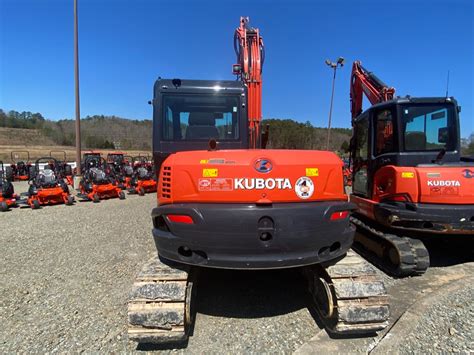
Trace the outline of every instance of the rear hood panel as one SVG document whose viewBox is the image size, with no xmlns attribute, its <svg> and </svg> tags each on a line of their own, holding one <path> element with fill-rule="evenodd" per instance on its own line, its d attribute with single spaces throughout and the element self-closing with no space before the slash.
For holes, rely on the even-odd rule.
<svg viewBox="0 0 474 355">
<path fill-rule="evenodd" d="M 419 203 L 425 203 L 454 204 L 474 204 L 474 169 L 466 167 L 450 167 L 441 166 L 437 167 L 421 167 L 415 168 L 418 180 L 419 190 Z"/>
<path fill-rule="evenodd" d="M 281 202 L 297 202 L 327 200 L 348 200 L 343 191 L 342 161 L 334 153 L 322 151 L 278 150 L 223 150 L 221 151 L 202 151 L 180 152 L 172 155 L 163 163 L 160 178 L 159 198 L 160 204 L 181 202 L 250 203 L 256 203 L 267 204 Z M 163 175 L 169 172 L 169 180 Z"/>
</svg>

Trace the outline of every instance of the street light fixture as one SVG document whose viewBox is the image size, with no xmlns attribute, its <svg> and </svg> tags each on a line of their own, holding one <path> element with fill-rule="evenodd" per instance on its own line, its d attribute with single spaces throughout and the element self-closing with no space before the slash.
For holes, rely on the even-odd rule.
<svg viewBox="0 0 474 355">
<path fill-rule="evenodd" d="M 334 70 L 333 78 L 332 83 L 332 90 L 329 115 L 328 123 L 327 144 L 327 150 L 329 150 L 330 140 L 331 121 L 332 113 L 333 102 L 335 83 L 336 73 L 338 66 L 343 67 L 345 61 L 343 57 L 338 57 L 337 61 L 333 62 L 328 59 L 326 59 L 325 63 L 331 68 Z"/>
</svg>

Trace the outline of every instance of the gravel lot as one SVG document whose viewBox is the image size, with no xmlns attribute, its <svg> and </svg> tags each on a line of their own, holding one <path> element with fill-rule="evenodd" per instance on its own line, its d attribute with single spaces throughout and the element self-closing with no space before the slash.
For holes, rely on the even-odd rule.
<svg viewBox="0 0 474 355">
<path fill-rule="evenodd" d="M 0 353 L 25 352 L 31 353 L 58 352 L 132 352 L 143 350 L 160 350 L 155 348 L 137 348 L 136 344 L 128 341 L 126 334 L 126 299 L 135 275 L 144 263 L 155 251 L 150 231 L 151 226 L 150 211 L 156 203 L 155 194 L 142 197 L 134 195 L 123 201 L 116 199 L 99 203 L 79 202 L 74 206 L 55 206 L 34 210 L 23 208 L 0 214 L 0 318 L 2 322 L 0 329 Z M 171 352 L 202 353 L 291 353 L 312 338 L 320 329 L 308 309 L 309 300 L 304 281 L 296 270 L 261 272 L 210 270 L 204 269 L 200 276 L 196 302 L 197 315 L 194 332 L 187 347 Z M 463 293 L 433 309 L 430 325 L 441 324 L 439 336 L 420 328 L 420 332 L 428 332 L 425 340 L 429 342 L 432 334 L 438 341 L 439 349 L 472 350 L 472 287 L 467 295 Z M 442 338 L 451 325 L 457 333 L 451 338 L 462 337 L 464 345 L 456 347 Z M 450 313 L 451 308 L 469 314 L 471 321 L 463 323 L 462 318 Z M 407 284 L 410 280 L 394 280 L 385 276 L 389 288 L 395 289 L 398 281 Z M 416 337 L 412 343 L 407 343 L 406 351 L 422 351 L 423 347 L 416 347 Z M 17 193 L 26 189 L 26 183 L 15 183 Z"/>
<path fill-rule="evenodd" d="M 474 285 L 466 285 L 466 287 L 445 297 L 428 309 L 426 313 L 420 320 L 413 333 L 405 341 L 399 351 L 402 353 L 424 353 L 428 350 L 436 352 L 444 352 L 470 354 L 474 353 L 474 302 Z"/>
<path fill-rule="evenodd" d="M 142 197 L 133 195 L 122 201 L 115 199 L 94 204 L 90 202 L 79 202 L 74 206 L 50 206 L 37 210 L 18 208 L 0 215 L 1 234 L 0 239 L 0 316 L 2 323 L 0 330 L 0 353 L 19 352 L 73 352 L 85 351 L 130 352 L 136 350 L 136 344 L 128 341 L 126 335 L 126 299 L 135 275 L 143 263 L 156 252 L 151 236 L 150 210 L 156 203 L 155 194 Z M 296 270 L 268 272 L 238 272 L 214 270 L 205 270 L 201 274 L 196 306 L 197 314 L 194 333 L 186 350 L 194 353 L 232 351 L 244 352 L 264 350 L 268 352 L 291 352 L 311 338 L 318 328 L 306 306 L 308 302 L 304 281 Z M 25 183 L 15 183 L 16 191 L 25 190 Z"/>
</svg>

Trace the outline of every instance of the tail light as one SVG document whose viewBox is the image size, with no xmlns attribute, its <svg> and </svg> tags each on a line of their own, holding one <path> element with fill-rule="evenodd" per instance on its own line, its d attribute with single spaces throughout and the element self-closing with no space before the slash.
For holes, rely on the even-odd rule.
<svg viewBox="0 0 474 355">
<path fill-rule="evenodd" d="M 347 218 L 349 214 L 349 211 L 338 211 L 331 214 L 330 219 L 332 221 L 341 220 Z"/>
<path fill-rule="evenodd" d="M 194 223 L 193 219 L 189 216 L 187 215 L 169 214 L 166 216 L 169 221 L 175 223 L 190 224 L 194 224 Z"/>
</svg>

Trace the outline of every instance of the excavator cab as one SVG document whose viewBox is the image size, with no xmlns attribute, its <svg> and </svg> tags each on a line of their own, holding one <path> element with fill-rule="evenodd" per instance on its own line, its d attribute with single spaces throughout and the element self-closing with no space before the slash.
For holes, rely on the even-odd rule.
<svg viewBox="0 0 474 355">
<path fill-rule="evenodd" d="M 156 169 L 158 173 L 162 163 L 171 153 L 181 151 L 204 150 L 209 148 L 209 140 L 217 141 L 220 149 L 248 149 L 247 98 L 246 87 L 239 81 L 186 80 L 174 79 L 158 79 L 154 87 L 153 113 L 154 123 L 154 159 L 156 163 Z"/>
<path fill-rule="evenodd" d="M 374 105 L 354 119 L 353 123 L 354 131 L 351 147 L 351 154 L 353 165 L 353 194 L 371 199 L 374 192 L 373 185 L 375 172 L 387 165 L 414 167 L 425 164 L 443 164 L 450 165 L 457 164 L 460 160 L 459 119 L 458 115 L 460 108 L 454 98 L 415 98 L 406 97 L 391 100 Z"/>
</svg>

